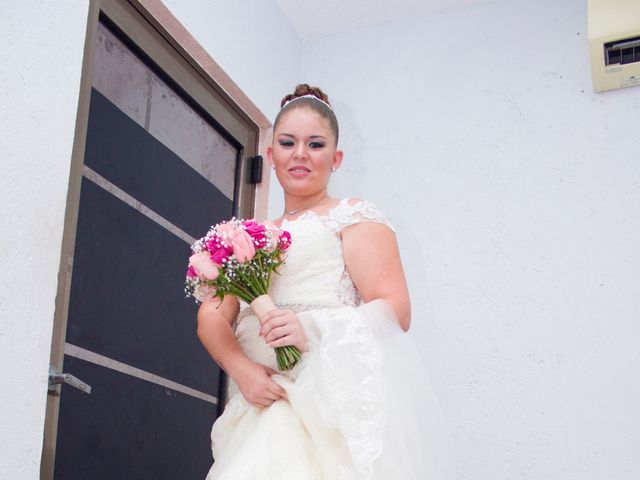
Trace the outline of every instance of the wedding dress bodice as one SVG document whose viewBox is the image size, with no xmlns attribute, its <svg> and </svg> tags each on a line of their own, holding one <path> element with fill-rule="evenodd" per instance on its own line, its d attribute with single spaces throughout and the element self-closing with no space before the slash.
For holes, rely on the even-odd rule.
<svg viewBox="0 0 640 480">
<path fill-rule="evenodd" d="M 350 225 L 365 222 L 382 223 L 392 228 L 387 219 L 372 203 L 365 201 L 359 201 L 352 204 L 345 198 L 326 215 L 319 215 L 312 211 L 308 211 L 294 221 L 284 221 L 282 228 L 289 231 L 292 237 L 292 244 L 287 253 L 285 264 L 280 268 L 280 274 L 274 275 L 269 293 L 276 304 L 285 305 L 310 305 L 327 307 L 356 306 L 361 302 L 345 266 L 340 235 L 341 230 Z"/>
</svg>

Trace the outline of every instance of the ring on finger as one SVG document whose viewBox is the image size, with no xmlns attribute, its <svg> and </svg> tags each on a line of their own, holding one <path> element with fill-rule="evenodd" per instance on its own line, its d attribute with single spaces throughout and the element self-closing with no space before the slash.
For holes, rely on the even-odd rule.
<svg viewBox="0 0 640 480">
<path fill-rule="evenodd" d="M 286 326 L 284 325 L 280 328 L 282 328 L 282 333 L 281 337 L 287 336 L 286 335 Z"/>
</svg>

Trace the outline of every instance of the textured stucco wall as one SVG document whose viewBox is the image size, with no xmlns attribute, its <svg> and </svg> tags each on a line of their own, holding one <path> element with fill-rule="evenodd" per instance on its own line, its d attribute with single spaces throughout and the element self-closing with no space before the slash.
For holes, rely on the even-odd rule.
<svg viewBox="0 0 640 480">
<path fill-rule="evenodd" d="M 0 201 L 2 268 L 0 272 L 0 364 L 3 372 L 0 390 L 0 478 L 15 480 L 38 478 L 45 411 L 47 376 L 68 179 L 77 108 L 88 2 L 80 0 L 60 2 L 4 2 L 0 26 L 0 86 L 2 157 L 0 165 Z"/>
<path fill-rule="evenodd" d="M 507 0 L 307 41 L 302 50 L 304 80 L 325 87 L 335 104 L 341 123 L 345 162 L 333 179 L 333 193 L 368 198 L 384 208 L 397 225 L 414 304 L 413 335 L 419 342 L 455 437 L 459 479 L 630 480 L 640 478 L 640 365 L 637 342 L 640 337 L 640 175 L 638 123 L 640 116 L 640 87 L 598 95 L 592 92 L 587 46 L 586 1 Z M 282 211 L 274 192 L 273 216 Z"/>
</svg>

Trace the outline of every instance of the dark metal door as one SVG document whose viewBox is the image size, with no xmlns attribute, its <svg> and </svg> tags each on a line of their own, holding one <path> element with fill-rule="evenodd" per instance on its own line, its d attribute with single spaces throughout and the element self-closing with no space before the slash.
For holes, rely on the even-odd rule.
<svg viewBox="0 0 640 480">
<path fill-rule="evenodd" d="M 57 388 L 60 396 L 55 457 L 54 478 L 61 480 L 86 479 L 203 479 L 211 463 L 209 432 L 222 404 L 224 377 L 196 339 L 196 304 L 184 298 L 183 283 L 190 242 L 204 234 L 211 224 L 234 215 L 241 146 L 178 91 L 173 84 L 112 26 L 100 23 L 96 37 L 92 86 L 70 286 L 63 369 L 93 387 L 89 395 L 66 385 Z"/>
</svg>

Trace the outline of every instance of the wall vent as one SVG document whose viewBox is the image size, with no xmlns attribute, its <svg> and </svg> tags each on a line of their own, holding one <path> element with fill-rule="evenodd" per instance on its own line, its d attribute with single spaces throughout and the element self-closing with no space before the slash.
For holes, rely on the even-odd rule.
<svg viewBox="0 0 640 480">
<path fill-rule="evenodd" d="M 594 90 L 598 92 L 640 85 L 640 0 L 588 0 L 588 10 L 589 46 Z"/>
<path fill-rule="evenodd" d="M 605 65 L 626 64 L 637 62 L 640 62 L 640 36 L 612 42 L 604 43 Z"/>
</svg>

